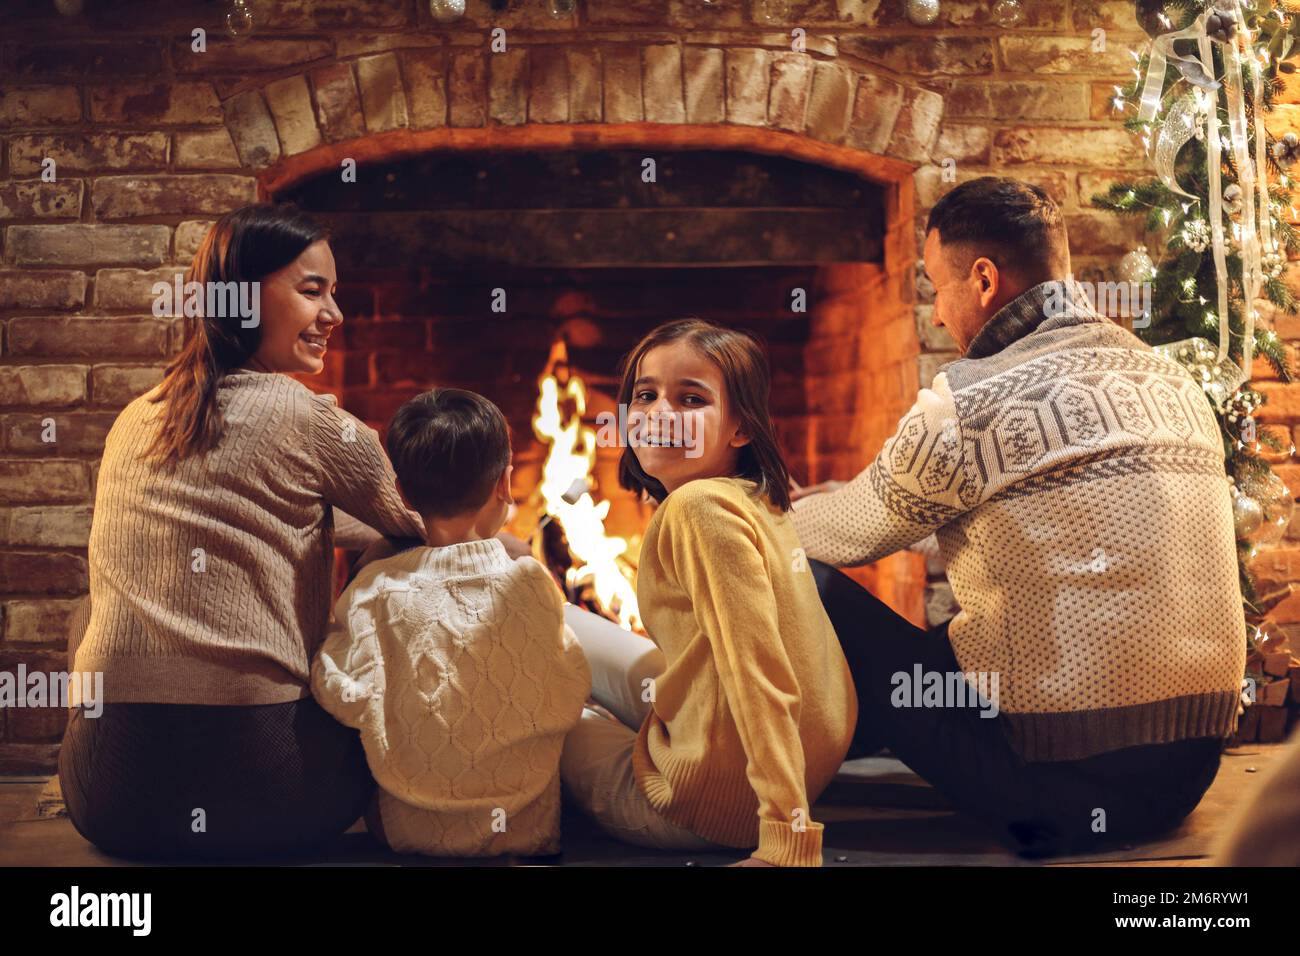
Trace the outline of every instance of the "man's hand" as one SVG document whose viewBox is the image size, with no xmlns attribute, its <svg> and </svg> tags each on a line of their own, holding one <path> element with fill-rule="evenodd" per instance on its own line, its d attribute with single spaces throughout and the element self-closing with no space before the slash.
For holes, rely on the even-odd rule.
<svg viewBox="0 0 1300 956">
<path fill-rule="evenodd" d="M 730 867 L 773 867 L 774 865 L 765 861 L 756 858 L 751 856 L 751 857 L 733 864 L 729 864 Z"/>
<path fill-rule="evenodd" d="M 817 494 L 835 491 L 845 486 L 846 482 L 832 480 L 804 488 L 798 485 L 791 479 L 791 500 L 796 501 L 802 498 Z"/>
</svg>

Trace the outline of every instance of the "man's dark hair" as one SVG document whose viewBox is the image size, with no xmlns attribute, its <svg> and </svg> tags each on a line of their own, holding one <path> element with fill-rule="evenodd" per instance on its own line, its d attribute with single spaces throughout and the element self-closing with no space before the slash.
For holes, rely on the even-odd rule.
<svg viewBox="0 0 1300 956">
<path fill-rule="evenodd" d="M 479 509 L 486 502 L 510 460 L 509 428 L 497 405 L 472 391 L 450 388 L 436 388 L 415 397 L 400 407 L 387 428 L 386 447 L 401 487 L 411 506 L 424 517 L 450 517 Z"/>
<path fill-rule="evenodd" d="M 1027 280 L 1048 281 L 1064 270 L 1068 261 L 1068 236 L 1060 209 L 1048 194 L 1037 186 L 1009 178 L 981 177 L 956 187 L 941 198 L 930 211 L 926 232 L 937 229 L 942 246 L 948 248 L 965 246 L 960 252 L 971 260 L 980 256 L 988 257 L 1001 269 L 1023 276 Z"/>
</svg>

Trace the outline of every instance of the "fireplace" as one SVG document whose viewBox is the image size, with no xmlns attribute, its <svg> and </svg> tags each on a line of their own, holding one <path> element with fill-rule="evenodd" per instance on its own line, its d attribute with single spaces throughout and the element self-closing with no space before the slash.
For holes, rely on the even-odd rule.
<svg viewBox="0 0 1300 956">
<path fill-rule="evenodd" d="M 481 392 L 499 404 L 512 429 L 516 512 L 509 529 L 528 539 L 548 511 L 538 488 L 549 445 L 534 427 L 541 378 L 551 371 L 557 346 L 565 355 L 564 374 L 579 377 L 585 389 L 584 426 L 594 428 L 601 412 L 614 412 L 621 360 L 643 334 L 667 319 L 691 315 L 754 333 L 766 346 L 774 372 L 771 406 L 780 441 L 795 479 L 805 483 L 852 475 L 865 466 L 915 395 L 917 344 L 910 304 L 884 268 L 889 196 L 884 186 L 847 171 L 785 157 L 732 149 L 668 150 L 617 148 L 430 151 L 367 164 L 352 182 L 344 164 L 277 190 L 273 198 L 293 201 L 329 224 L 340 277 L 338 297 L 346 321 L 334 335 L 323 375 L 303 379 L 312 388 L 336 394 L 342 406 L 381 431 L 399 404 L 431 386 L 456 386 Z M 617 486 L 618 447 L 598 447 L 591 467 L 592 499 L 608 502 L 603 530 L 628 542 L 620 566 L 632 578 L 640 539 L 652 507 Z M 868 569 L 858 575 L 879 590 L 885 581 Z M 906 579 L 884 586 L 923 587 Z"/>
</svg>

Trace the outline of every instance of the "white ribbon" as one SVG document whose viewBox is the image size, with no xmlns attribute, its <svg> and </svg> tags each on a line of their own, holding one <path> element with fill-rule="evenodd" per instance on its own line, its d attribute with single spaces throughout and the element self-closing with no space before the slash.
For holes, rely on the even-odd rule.
<svg viewBox="0 0 1300 956">
<path fill-rule="evenodd" d="M 1147 74 L 1139 105 L 1138 118 L 1145 123 L 1151 123 L 1158 114 L 1163 96 L 1168 60 L 1178 63 L 1190 83 L 1206 89 L 1217 90 L 1220 85 L 1213 80 L 1212 64 L 1209 68 L 1203 68 L 1203 75 L 1198 79 L 1187 72 L 1188 67 L 1196 61 L 1176 55 L 1173 45 L 1179 40 L 1200 38 L 1205 35 L 1205 23 L 1210 11 L 1206 10 L 1184 30 L 1163 34 L 1153 38 Z"/>
<path fill-rule="evenodd" d="M 1228 281 L 1222 207 L 1221 145 L 1216 94 L 1215 101 L 1210 104 L 1206 126 L 1209 219 L 1211 228 L 1213 257 L 1216 271 L 1217 301 L 1219 329 L 1218 361 L 1223 362 L 1228 356 L 1229 341 L 1228 310 Z M 1213 71 L 1212 48 L 1210 38 L 1202 32 L 1197 42 L 1202 63 L 1207 70 Z"/>
<path fill-rule="evenodd" d="M 1214 90 L 1205 121 L 1208 189 L 1208 214 L 1216 276 L 1219 331 L 1218 361 L 1227 361 L 1230 342 L 1229 307 L 1229 282 L 1223 221 L 1222 178 L 1223 144 L 1219 136 L 1218 89 L 1225 90 L 1230 135 L 1229 145 L 1243 194 L 1240 249 L 1242 266 L 1243 314 L 1242 370 L 1248 381 L 1254 356 L 1255 302 L 1264 286 L 1263 255 L 1275 251 L 1267 180 L 1266 139 L 1262 115 L 1262 65 L 1252 42 L 1238 43 L 1245 34 L 1245 13 L 1241 0 L 1218 0 L 1214 8 L 1203 11 L 1186 29 L 1154 37 L 1138 114 L 1139 119 L 1149 124 L 1159 115 L 1168 63 L 1174 61 L 1191 84 L 1199 89 L 1173 103 L 1157 136 L 1154 161 L 1157 176 L 1172 193 L 1200 201 L 1177 185 L 1173 161 L 1196 127 L 1198 118 L 1195 107 L 1206 95 L 1199 90 Z M 1239 28 L 1231 41 L 1220 43 L 1224 71 L 1223 83 L 1214 80 L 1213 45 L 1205 30 L 1207 17 L 1216 10 L 1233 15 Z M 1250 69 L 1254 113 L 1253 132 L 1246 116 L 1243 70 Z M 1176 41 L 1197 39 L 1199 62 L 1174 53 Z M 1254 132 L 1253 156 L 1249 139 Z"/>
</svg>

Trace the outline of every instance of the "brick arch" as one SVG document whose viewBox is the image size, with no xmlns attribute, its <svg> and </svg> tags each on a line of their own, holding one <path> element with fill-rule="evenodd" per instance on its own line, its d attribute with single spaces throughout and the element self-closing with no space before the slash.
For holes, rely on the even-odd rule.
<svg viewBox="0 0 1300 956">
<path fill-rule="evenodd" d="M 583 50 L 562 46 L 519 46 L 498 55 L 474 50 L 398 49 L 318 64 L 232 96 L 222 104 L 226 123 L 244 169 L 257 173 L 263 196 L 350 156 L 360 160 L 436 149 L 637 146 L 680 148 L 737 148 L 780 153 L 856 172 L 874 182 L 896 184 L 930 161 L 945 103 L 938 93 L 898 81 L 849 61 L 781 50 L 659 43 L 635 46 L 622 44 Z"/>
</svg>

